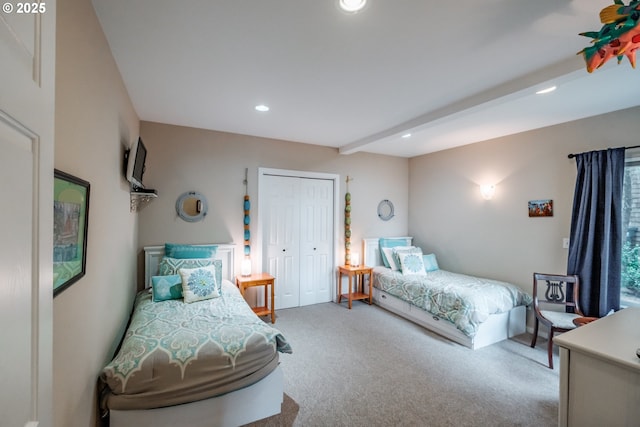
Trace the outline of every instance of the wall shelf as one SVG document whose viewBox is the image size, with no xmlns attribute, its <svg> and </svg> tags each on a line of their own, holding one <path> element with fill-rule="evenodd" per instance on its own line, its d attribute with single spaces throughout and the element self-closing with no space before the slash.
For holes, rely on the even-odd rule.
<svg viewBox="0 0 640 427">
<path fill-rule="evenodd" d="M 149 203 L 154 199 L 158 197 L 157 192 L 144 192 L 130 191 L 130 212 L 138 212 L 141 210 Z"/>
</svg>

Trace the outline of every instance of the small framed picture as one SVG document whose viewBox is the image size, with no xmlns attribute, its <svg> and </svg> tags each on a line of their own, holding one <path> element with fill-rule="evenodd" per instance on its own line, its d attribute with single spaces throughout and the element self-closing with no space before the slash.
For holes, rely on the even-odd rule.
<svg viewBox="0 0 640 427">
<path fill-rule="evenodd" d="M 548 217 L 553 216 L 553 200 L 549 199 L 543 200 L 532 200 L 528 202 L 528 213 L 529 217 Z"/>
<path fill-rule="evenodd" d="M 54 297 L 84 276 L 86 269 L 86 258 L 90 183 L 62 171 L 54 170 L 54 201 L 53 205 L 54 215 L 53 246 L 53 291 Z"/>
</svg>

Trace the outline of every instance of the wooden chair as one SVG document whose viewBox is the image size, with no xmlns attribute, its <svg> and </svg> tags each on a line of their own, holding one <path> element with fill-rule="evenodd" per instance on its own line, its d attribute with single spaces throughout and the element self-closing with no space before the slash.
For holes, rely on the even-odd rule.
<svg viewBox="0 0 640 427">
<path fill-rule="evenodd" d="M 555 333 L 566 332 L 576 328 L 573 320 L 583 316 L 578 304 L 579 279 L 577 275 L 565 275 L 533 273 L 533 304 L 535 315 L 535 323 L 531 348 L 535 347 L 538 334 L 539 323 L 544 324 L 549 329 L 548 344 L 548 358 L 549 368 L 553 369 L 553 337 Z M 568 283 L 574 285 L 572 290 L 568 295 L 567 290 Z"/>
</svg>

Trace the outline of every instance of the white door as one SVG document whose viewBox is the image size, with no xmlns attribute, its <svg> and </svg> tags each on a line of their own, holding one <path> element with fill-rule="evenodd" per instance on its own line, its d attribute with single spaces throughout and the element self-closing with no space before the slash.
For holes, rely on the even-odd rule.
<svg viewBox="0 0 640 427">
<path fill-rule="evenodd" d="M 17 13 L 16 8 L 28 3 L 4 2 L 0 23 L 0 155 L 0 180 L 2 188 L 2 208 L 0 215 L 0 311 L 0 341 L 3 347 L 0 368 L 0 404 L 1 424 L 9 426 L 52 426 L 52 310 L 53 154 L 55 59 L 55 1 L 47 1 L 40 13 Z M 29 2 L 30 7 L 42 7 Z"/>
<path fill-rule="evenodd" d="M 300 274 L 300 306 L 331 301 L 331 289 L 333 270 L 333 181 L 320 179 L 301 179 L 300 208 L 301 213 L 300 230 L 300 258 L 301 262 Z"/>
<path fill-rule="evenodd" d="M 276 278 L 275 295 L 275 309 L 297 307 L 300 299 L 299 281 L 300 269 L 298 235 L 300 223 L 299 195 L 300 187 L 299 179 L 277 176 L 268 176 L 265 188 L 261 189 L 260 196 L 265 198 L 265 213 L 263 227 L 263 243 L 267 272 Z"/>
<path fill-rule="evenodd" d="M 267 175 L 264 179 L 264 184 L 261 188 L 259 197 L 263 198 L 262 206 L 265 211 L 262 215 L 263 239 L 263 249 L 266 271 L 276 277 L 275 294 L 275 309 L 282 309 L 330 301 L 333 273 L 333 180 Z"/>
</svg>

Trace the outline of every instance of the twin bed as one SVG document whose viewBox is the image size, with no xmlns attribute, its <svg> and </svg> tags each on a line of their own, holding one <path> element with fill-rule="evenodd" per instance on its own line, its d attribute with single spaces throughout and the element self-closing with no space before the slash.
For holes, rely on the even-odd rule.
<svg viewBox="0 0 640 427">
<path fill-rule="evenodd" d="M 100 408 L 111 427 L 148 426 L 239 426 L 280 413 L 283 400 L 283 376 L 279 365 L 279 353 L 291 353 L 291 347 L 279 331 L 261 320 L 246 303 L 233 282 L 234 244 L 184 245 L 194 247 L 216 247 L 210 263 L 193 270 L 209 269 L 219 285 L 216 296 L 187 303 L 187 294 L 174 295 L 179 280 L 161 297 L 157 292 L 166 279 L 179 277 L 175 271 L 167 271 L 167 264 L 177 268 L 182 261 L 165 256 L 165 245 L 145 247 L 145 289 L 136 296 L 132 317 L 118 354 L 102 371 L 99 378 Z M 525 332 L 526 326 L 526 306 L 531 303 L 531 297 L 512 284 L 439 270 L 433 255 L 419 259 L 430 265 L 418 274 L 413 274 L 410 255 L 401 248 L 411 248 L 412 238 L 405 237 L 389 239 L 372 238 L 363 240 L 364 264 L 373 268 L 373 302 L 449 339 L 474 350 Z M 384 266 L 386 255 L 392 256 L 387 244 L 398 258 L 394 269 Z M 153 282 L 154 292 L 149 291 Z"/>
<path fill-rule="evenodd" d="M 218 245 L 188 245 L 184 246 L 216 247 L 211 259 L 186 264 L 184 259 L 165 258 L 165 245 L 145 247 L 145 285 L 148 289 L 152 283 L 159 288 L 165 279 L 177 278 L 176 271 L 168 271 L 166 265 L 185 266 L 180 275 L 189 269 L 199 274 L 210 270 L 219 286 L 212 297 L 187 303 L 187 295 L 179 298 L 171 295 L 175 288 L 162 296 L 147 289 L 137 294 L 129 326 L 117 355 L 101 372 L 98 385 L 102 391 L 100 406 L 111 427 L 140 426 L 238 426 L 280 413 L 283 400 L 283 376 L 279 365 L 279 353 L 291 353 L 291 347 L 279 331 L 256 316 L 233 283 L 234 245 L 222 244 Z"/>
<path fill-rule="evenodd" d="M 499 281 L 454 273 L 439 269 L 432 253 L 424 258 L 425 271 L 420 274 L 404 274 L 400 265 L 387 267 L 384 258 L 395 250 L 401 252 L 412 245 L 412 237 L 401 237 L 388 239 L 368 238 L 363 241 L 364 264 L 373 268 L 373 302 L 380 306 L 412 321 L 449 339 L 472 349 L 477 349 L 526 332 L 526 306 L 531 304 L 532 298 L 515 285 Z M 407 257 L 407 268 L 412 268 Z"/>
</svg>

